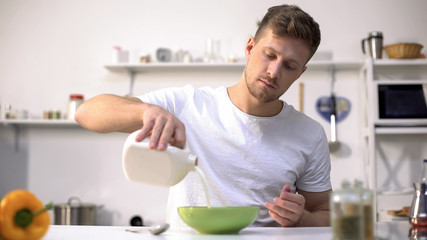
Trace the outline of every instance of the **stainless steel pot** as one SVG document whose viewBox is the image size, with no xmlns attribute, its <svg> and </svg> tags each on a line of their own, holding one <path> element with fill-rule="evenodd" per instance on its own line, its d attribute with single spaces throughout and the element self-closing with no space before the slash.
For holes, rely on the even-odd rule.
<svg viewBox="0 0 427 240">
<path fill-rule="evenodd" d="M 70 197 L 67 203 L 63 204 L 59 204 L 54 206 L 54 224 L 57 225 L 96 225 L 96 209 L 103 206 L 97 206 L 94 204 L 82 203 L 78 197 Z"/>
</svg>

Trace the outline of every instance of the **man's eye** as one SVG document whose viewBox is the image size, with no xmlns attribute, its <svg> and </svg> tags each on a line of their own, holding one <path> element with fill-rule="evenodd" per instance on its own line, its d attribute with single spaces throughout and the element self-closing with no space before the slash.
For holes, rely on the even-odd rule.
<svg viewBox="0 0 427 240">
<path fill-rule="evenodd" d="M 268 58 L 272 59 L 275 57 L 273 55 L 268 53 L 264 53 L 264 55 Z"/>
<path fill-rule="evenodd" d="M 287 64 L 285 64 L 285 68 L 288 70 L 295 70 L 295 68 Z"/>
</svg>

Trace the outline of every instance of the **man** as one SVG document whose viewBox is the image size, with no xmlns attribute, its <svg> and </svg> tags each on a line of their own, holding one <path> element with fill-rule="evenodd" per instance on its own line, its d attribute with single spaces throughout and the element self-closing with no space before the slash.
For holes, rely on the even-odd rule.
<svg viewBox="0 0 427 240">
<path fill-rule="evenodd" d="M 81 105 L 74 118 L 84 127 L 97 132 L 110 132 L 114 131 L 131 132 L 141 129 L 135 141 L 140 141 L 149 136 L 151 148 L 161 151 L 166 150 L 168 143 L 181 148 L 188 147 L 198 158 L 198 164 L 206 175 L 212 205 L 256 205 L 262 207 L 254 226 L 329 226 L 330 161 L 326 136 L 321 125 L 279 99 L 306 69 L 306 64 L 316 51 L 320 41 L 320 31 L 318 25 L 311 17 L 296 6 L 283 5 L 270 8 L 261 23 L 254 37 L 249 39 L 245 48 L 247 64 L 239 82 L 231 87 L 209 88 L 195 88 L 189 85 L 181 88 L 168 88 L 149 93 L 137 98 L 133 97 L 124 98 L 112 95 L 101 95 L 93 98 Z M 196 174 L 188 174 L 184 180 L 170 189 L 168 205 L 168 219 L 172 224 L 179 223 L 176 207 L 183 206 L 206 205 L 202 185 Z"/>
</svg>

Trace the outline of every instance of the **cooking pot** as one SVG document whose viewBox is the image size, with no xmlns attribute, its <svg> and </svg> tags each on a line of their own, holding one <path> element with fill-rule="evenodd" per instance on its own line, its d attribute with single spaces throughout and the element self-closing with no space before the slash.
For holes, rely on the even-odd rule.
<svg viewBox="0 0 427 240">
<path fill-rule="evenodd" d="M 95 204 L 83 203 L 81 201 L 78 197 L 70 197 L 67 203 L 63 204 L 59 204 L 54 206 L 54 224 L 57 225 L 96 225 L 96 209 L 103 206 L 96 206 Z"/>
</svg>

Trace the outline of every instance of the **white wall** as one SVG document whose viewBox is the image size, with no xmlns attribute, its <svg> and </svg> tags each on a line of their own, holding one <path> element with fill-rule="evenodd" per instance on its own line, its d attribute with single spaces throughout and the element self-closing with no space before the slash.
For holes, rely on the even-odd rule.
<svg viewBox="0 0 427 240">
<path fill-rule="evenodd" d="M 160 47 L 189 50 L 195 57 L 203 54 L 206 38 L 220 40 L 222 53 L 243 56 L 243 46 L 256 29 L 256 22 L 261 19 L 269 6 L 283 3 L 282 1 L 228 0 L 207 1 L 185 0 L 180 1 L 96 0 L 89 1 L 43 0 L 0 0 L 0 104 L 11 104 L 16 109 L 27 109 L 32 117 L 41 117 L 43 110 L 56 109 L 65 111 L 69 94 L 79 92 L 89 98 L 102 93 L 126 94 L 128 90 L 128 78 L 126 74 L 109 72 L 103 65 L 110 62 L 112 45 L 120 45 L 128 49 L 149 53 Z M 0 126 L 0 196 L 15 188 L 26 188 L 34 192 L 44 201 L 65 202 L 69 196 L 78 195 L 83 201 L 103 204 L 101 224 L 127 225 L 131 215 L 142 214 L 148 224 L 163 221 L 167 190 L 128 182 L 124 178 L 120 164 L 121 148 L 126 134 L 95 134 L 77 127 L 29 127 L 21 129 L 18 139 L 12 126 Z M 383 31 L 385 44 L 401 41 L 414 41 L 427 45 L 427 34 L 425 30 L 427 1 L 422 0 L 400 1 L 376 0 L 347 1 L 333 0 L 286 1 L 299 5 L 313 16 L 321 24 L 322 40 L 319 51 L 332 51 L 335 60 L 363 60 L 360 41 L 370 31 Z M 349 117 L 338 125 L 338 137 L 344 144 L 344 150 L 331 156 L 333 165 L 332 180 L 335 188 L 343 178 L 363 177 L 363 157 L 361 153 L 360 114 L 360 86 L 358 73 L 339 73 L 336 87 L 337 95 L 349 98 L 352 102 L 352 111 Z M 198 85 L 231 85 L 237 81 L 241 73 L 237 70 L 223 73 L 174 71 L 138 75 L 135 88 L 136 95 L 167 86 L 178 86 L 188 83 Z M 315 112 L 314 103 L 319 96 L 328 96 L 330 89 L 330 79 L 327 74 L 309 73 L 300 79 L 305 83 L 305 112 L 320 122 L 329 132 L 329 124 Z M 296 85 L 283 97 L 290 103 L 298 106 Z M 15 149 L 17 138 L 19 149 Z"/>
</svg>

